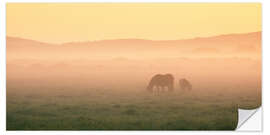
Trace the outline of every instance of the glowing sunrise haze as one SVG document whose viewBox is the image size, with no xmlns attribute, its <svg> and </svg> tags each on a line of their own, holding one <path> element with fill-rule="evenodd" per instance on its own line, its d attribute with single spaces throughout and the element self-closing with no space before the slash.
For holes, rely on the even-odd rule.
<svg viewBox="0 0 270 135">
<path fill-rule="evenodd" d="M 7 36 L 22 37 L 35 40 L 52 43 L 59 43 L 77 41 L 88 41 L 110 39 L 126 39 L 130 38 L 156 40 L 175 40 L 199 37 L 206 37 L 225 34 L 238 33 L 245 33 L 261 31 L 261 4 L 257 3 L 170 3 L 104 3 L 60 4 L 52 3 L 48 4 L 42 3 L 31 4 L 21 3 L 9 3 L 7 6 Z"/>
</svg>

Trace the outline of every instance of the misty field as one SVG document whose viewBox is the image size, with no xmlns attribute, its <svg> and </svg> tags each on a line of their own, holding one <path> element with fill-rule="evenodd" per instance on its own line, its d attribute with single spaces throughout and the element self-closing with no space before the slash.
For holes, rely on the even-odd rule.
<svg viewBox="0 0 270 135">
<path fill-rule="evenodd" d="M 237 106 L 244 108 L 255 108 L 261 105 L 260 92 L 251 87 L 247 88 L 242 86 L 232 88 L 224 87 L 217 90 L 213 89 L 197 89 L 196 87 L 191 91 L 180 91 L 177 86 L 174 92 L 152 93 L 146 91 L 143 85 L 139 85 L 133 88 L 119 88 L 115 86 L 109 89 L 95 89 L 87 85 L 78 87 L 72 86 L 65 87 L 49 85 L 45 86 L 46 82 L 41 88 L 36 85 L 28 85 L 27 81 L 11 82 L 18 85 L 8 85 L 7 104 L 7 129 L 10 130 L 234 130 L 237 125 Z M 241 89 L 237 91 L 234 89 Z"/>
<path fill-rule="evenodd" d="M 61 44 L 52 44 L 31 40 L 11 37 L 7 37 L 7 130 L 234 130 L 237 125 L 237 108 L 248 109 L 254 109 L 261 106 L 261 32 L 225 35 L 206 38 L 197 38 L 185 40 L 161 40 L 123 39 L 65 43 Z M 174 92 L 152 93 L 146 90 L 151 78 L 157 74 L 169 74 L 174 75 Z M 192 91 L 179 90 L 178 80 L 185 77 L 192 85 Z"/>
<path fill-rule="evenodd" d="M 7 3 L 6 32 L 6 123 L 7 130 L 233 130 L 237 127 L 238 119 L 238 108 L 245 109 L 255 109 L 261 106 L 262 50 L 261 7 L 261 3 L 237 4 L 221 4 L 205 3 L 201 4 L 175 3 L 134 3 L 50 4 L 15 4 Z M 153 86 L 170 87 L 162 92 L 152 91 Z M 179 83 L 185 84 L 190 91 L 180 89 Z"/>
<path fill-rule="evenodd" d="M 237 108 L 253 109 L 261 106 L 261 90 L 260 61 L 245 59 L 187 59 L 143 60 L 115 59 L 113 60 L 104 60 L 64 61 L 56 62 L 58 61 L 24 60 L 9 61 L 7 65 L 7 130 L 234 130 L 237 125 Z M 148 84 L 152 76 L 159 73 L 163 74 L 170 73 L 175 77 L 174 86 L 175 88 L 173 92 L 152 93 L 146 90 Z M 177 81 L 183 77 L 188 79 L 194 88 L 190 91 L 181 91 Z"/>
</svg>

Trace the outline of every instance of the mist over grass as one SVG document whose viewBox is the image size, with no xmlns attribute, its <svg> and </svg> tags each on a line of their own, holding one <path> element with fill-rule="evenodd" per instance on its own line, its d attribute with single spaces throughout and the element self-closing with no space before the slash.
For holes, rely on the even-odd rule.
<svg viewBox="0 0 270 135">
<path fill-rule="evenodd" d="M 255 33 L 224 35 L 206 38 L 198 38 L 186 40 L 163 41 L 137 40 L 128 39 L 122 40 L 107 40 L 94 42 L 72 43 L 57 45 L 16 38 L 7 37 L 7 130 L 234 130 L 237 125 L 237 108 L 252 109 L 261 106 L 261 32 Z M 146 90 L 147 85 L 152 77 L 157 74 L 166 74 L 171 73 L 175 79 L 173 92 L 151 93 Z M 186 78 L 192 85 L 192 91 L 181 91 L 178 82 L 180 78 Z"/>
<path fill-rule="evenodd" d="M 241 60 L 237 67 L 233 67 L 238 60 L 223 60 L 217 60 L 192 61 L 184 60 L 178 61 L 172 60 L 160 61 L 163 65 L 155 62 L 135 61 L 129 62 L 125 60 L 95 63 L 87 61 L 68 62 L 68 61 L 52 63 L 48 63 L 40 61 L 24 61 L 24 66 L 17 64 L 20 68 L 8 65 L 7 70 L 7 129 L 10 130 L 234 130 L 237 125 L 237 108 L 255 109 L 261 105 L 261 90 L 259 66 L 254 66 L 258 62 L 250 60 Z M 173 92 L 153 93 L 149 93 L 146 88 L 151 77 L 158 73 L 172 73 L 175 78 L 175 89 Z M 187 78 L 193 84 L 193 91 L 181 91 L 178 85 L 178 79 L 183 77 Z M 225 61 L 228 71 L 222 66 L 218 65 Z M 239 70 L 242 67 L 251 67 L 247 69 Z"/>
<path fill-rule="evenodd" d="M 139 88 L 135 90 L 131 88 L 121 89 L 113 88 L 109 89 L 77 88 L 61 89 L 57 88 L 48 90 L 45 88 L 20 88 L 16 90 L 28 89 L 23 93 L 16 93 L 14 89 L 9 88 L 7 106 L 7 129 L 10 130 L 235 130 L 237 123 L 237 107 L 248 108 L 257 108 L 260 104 L 260 94 L 251 90 L 253 89 L 247 89 L 245 93 L 234 92 L 233 89 L 229 89 L 225 92 L 217 92 L 214 90 L 201 90 L 195 89 L 190 92 L 176 91 L 172 93 L 167 92 L 157 94 L 149 93 L 144 90 Z"/>
</svg>

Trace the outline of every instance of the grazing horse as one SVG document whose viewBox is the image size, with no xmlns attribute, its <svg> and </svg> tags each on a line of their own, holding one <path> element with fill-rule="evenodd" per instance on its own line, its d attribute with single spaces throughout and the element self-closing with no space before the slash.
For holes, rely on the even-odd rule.
<svg viewBox="0 0 270 135">
<path fill-rule="evenodd" d="M 191 84 L 187 79 L 183 78 L 184 79 L 180 79 L 179 82 L 180 88 L 183 90 L 187 90 L 185 89 L 189 90 L 192 90 L 192 85 Z"/>
<path fill-rule="evenodd" d="M 161 75 L 162 74 L 158 74 L 154 76 L 153 76 L 150 81 L 148 87 L 147 85 L 147 90 L 150 90 L 148 91 L 153 92 L 154 87 L 156 87 L 156 89 L 159 93 L 160 89 L 162 91 L 164 91 L 164 88 L 167 87 L 169 91 L 173 91 L 174 87 L 174 79 L 173 75 L 169 74 Z"/>
</svg>

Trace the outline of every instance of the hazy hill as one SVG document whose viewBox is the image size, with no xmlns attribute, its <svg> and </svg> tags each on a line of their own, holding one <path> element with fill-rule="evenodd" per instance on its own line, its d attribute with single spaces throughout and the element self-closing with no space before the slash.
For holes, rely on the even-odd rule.
<svg viewBox="0 0 270 135">
<path fill-rule="evenodd" d="M 228 57 L 260 57 L 261 49 L 261 32 L 254 32 L 252 33 L 223 35 L 211 37 L 198 38 L 181 40 L 155 40 L 133 39 L 126 39 L 104 40 L 97 41 L 77 42 L 73 42 L 58 44 L 46 43 L 27 39 L 12 37 L 6 37 L 7 45 L 7 59 L 21 59 L 25 58 L 30 59 L 87 59 L 119 58 L 117 57 L 126 58 L 145 58 L 168 57 L 201 57 L 199 56 L 208 57 Z"/>
</svg>

